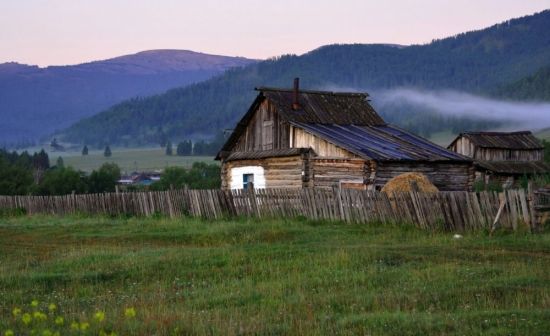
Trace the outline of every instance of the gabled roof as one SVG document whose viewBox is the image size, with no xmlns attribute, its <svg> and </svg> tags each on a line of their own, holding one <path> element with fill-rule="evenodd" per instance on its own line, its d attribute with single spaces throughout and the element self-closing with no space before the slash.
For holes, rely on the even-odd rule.
<svg viewBox="0 0 550 336">
<path fill-rule="evenodd" d="M 365 159 L 379 161 L 459 161 L 470 162 L 471 159 L 441 147 L 427 140 L 394 126 L 389 125 L 375 126 L 341 125 L 308 124 L 302 123 L 292 123 L 294 126 L 302 128 L 311 133 L 351 152 Z"/>
<path fill-rule="evenodd" d="M 288 89 L 281 89 L 261 87 L 255 89 L 267 98 L 278 107 L 278 111 L 283 119 L 290 122 L 348 125 L 350 124 L 361 125 L 386 125 L 384 121 L 367 101 L 368 94 L 364 93 L 338 92 L 322 91 L 300 90 L 298 101 L 301 109 L 295 110 L 292 109 L 293 97 L 293 91 Z"/>
<path fill-rule="evenodd" d="M 475 146 L 483 148 L 502 149 L 533 150 L 544 148 L 541 142 L 529 131 L 520 131 L 516 132 L 463 132 L 448 146 L 450 147 L 461 137 L 467 137 Z"/>
<path fill-rule="evenodd" d="M 471 162 L 471 159 L 441 147 L 427 140 L 396 127 L 388 125 L 376 112 L 367 101 L 368 94 L 362 93 L 337 93 L 325 91 L 319 91 L 299 90 L 299 109 L 293 110 L 293 90 L 268 88 L 257 88 L 259 93 L 247 112 L 240 121 L 216 158 L 220 159 L 223 154 L 229 154 L 248 124 L 260 104 L 266 99 L 275 105 L 281 119 L 347 150 L 365 159 L 379 161 L 454 161 Z M 246 153 L 232 153 L 232 159 L 249 158 L 252 152 Z M 267 155 L 259 152 L 253 155 Z"/>
<path fill-rule="evenodd" d="M 361 125 L 384 125 L 386 124 L 367 101 L 368 94 L 364 93 L 339 92 L 303 90 L 299 90 L 299 99 L 300 109 L 294 110 L 292 108 L 293 99 L 292 95 L 293 89 L 282 89 L 262 87 L 256 89 L 259 93 L 249 108 L 247 112 L 238 123 L 230 136 L 215 159 L 220 159 L 223 153 L 230 151 L 238 140 L 241 134 L 245 131 L 248 124 L 254 113 L 258 107 L 265 99 L 269 99 L 276 107 L 281 119 L 287 122 L 293 122 L 348 125 L 352 124 Z"/>
<path fill-rule="evenodd" d="M 541 161 L 476 161 L 475 163 L 478 168 L 496 173 L 504 174 L 519 175 L 528 174 L 526 175 L 537 174 L 545 174 L 550 173 L 550 165 Z"/>
</svg>

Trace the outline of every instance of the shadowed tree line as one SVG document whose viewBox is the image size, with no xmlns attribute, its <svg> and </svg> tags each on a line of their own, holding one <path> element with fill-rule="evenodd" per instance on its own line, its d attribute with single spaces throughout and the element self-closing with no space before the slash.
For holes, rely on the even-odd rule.
<svg viewBox="0 0 550 336">
<path fill-rule="evenodd" d="M 106 163 L 89 174 L 84 173 L 64 164 L 60 156 L 56 161 L 56 165 L 50 166 L 48 154 L 43 150 L 32 155 L 27 152 L 18 153 L 0 150 L 0 195 L 62 195 L 74 193 L 92 193 L 115 192 L 117 182 L 121 177 L 121 171 L 117 164 L 111 163 Z M 220 187 L 220 167 L 215 164 L 208 164 L 196 161 L 189 169 L 178 167 L 168 167 L 162 175 L 161 180 L 148 187 L 134 187 L 129 190 L 148 188 L 154 190 L 166 190 L 172 188 L 181 188 L 185 186 L 194 189 L 211 189 Z"/>
<path fill-rule="evenodd" d="M 115 191 L 115 185 L 120 176 L 120 169 L 116 164 L 106 163 L 89 175 L 70 167 L 65 166 L 61 157 L 57 159 L 55 166 L 50 166 L 48 154 L 43 150 L 32 155 L 25 151 L 21 153 L 0 150 L 0 195 L 61 195 L 74 193 L 95 193 Z"/>
</svg>

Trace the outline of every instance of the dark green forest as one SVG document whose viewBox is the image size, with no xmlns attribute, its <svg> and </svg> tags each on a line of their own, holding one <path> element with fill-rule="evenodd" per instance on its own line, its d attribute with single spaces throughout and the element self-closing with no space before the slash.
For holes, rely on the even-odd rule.
<svg viewBox="0 0 550 336">
<path fill-rule="evenodd" d="M 119 167 L 112 163 L 105 163 L 98 169 L 87 175 L 70 167 L 65 167 L 62 158 L 58 158 L 56 166 L 50 166 L 48 154 L 43 150 L 32 155 L 25 151 L 20 153 L 0 150 L 0 195 L 62 195 L 74 193 L 98 193 L 115 191 L 115 186 L 121 175 Z"/>
<path fill-rule="evenodd" d="M 161 142 L 165 137 L 176 143 L 184 139 L 209 139 L 219 130 L 232 128 L 247 109 L 256 94 L 253 88 L 259 86 L 291 87 L 293 77 L 301 77 L 302 88 L 338 91 L 372 91 L 403 87 L 427 89 L 454 89 L 482 95 L 495 95 L 496 88 L 502 88 L 511 83 L 520 83 L 550 62 L 550 9 L 538 14 L 508 21 L 488 28 L 434 41 L 429 44 L 403 47 L 387 45 L 335 45 L 325 46 L 300 56 L 286 55 L 232 70 L 204 82 L 145 98 L 137 98 L 122 102 L 90 118 L 84 119 L 62 132 L 64 140 L 77 143 L 98 144 L 107 143 L 134 146 Z M 482 121 L 457 118 L 452 119 L 439 117 L 430 111 L 412 110 L 409 105 L 396 109 L 378 111 L 389 121 L 426 136 L 434 132 L 460 127 L 458 131 L 466 129 L 477 129 L 488 125 Z M 372 96 L 373 102 L 376 108 L 376 96 Z"/>
<path fill-rule="evenodd" d="M 503 98 L 509 99 L 520 100 L 545 101 L 550 101 L 550 66 L 547 66 L 540 69 L 532 75 L 526 77 L 508 85 L 499 88 L 496 92 L 497 95 Z"/>
</svg>

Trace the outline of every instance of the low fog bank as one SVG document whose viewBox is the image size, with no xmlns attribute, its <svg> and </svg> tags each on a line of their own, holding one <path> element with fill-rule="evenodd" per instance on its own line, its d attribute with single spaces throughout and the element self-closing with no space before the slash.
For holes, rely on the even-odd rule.
<svg viewBox="0 0 550 336">
<path fill-rule="evenodd" d="M 390 90 L 378 91 L 371 97 L 381 111 L 387 106 L 398 105 L 406 105 L 435 112 L 445 116 L 454 117 L 465 117 L 502 122 L 506 130 L 514 130 L 525 129 L 538 130 L 550 127 L 550 103 L 522 102 L 516 102 L 493 99 L 455 91 L 428 91 L 413 89 L 394 89 Z"/>
</svg>

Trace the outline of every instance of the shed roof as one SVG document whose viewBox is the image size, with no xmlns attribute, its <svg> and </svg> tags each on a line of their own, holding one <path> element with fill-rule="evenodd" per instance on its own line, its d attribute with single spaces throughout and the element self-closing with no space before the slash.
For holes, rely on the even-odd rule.
<svg viewBox="0 0 550 336">
<path fill-rule="evenodd" d="M 544 162 L 540 161 L 476 161 L 475 163 L 478 168 L 496 173 L 503 174 L 519 175 L 528 174 L 543 174 L 550 173 L 550 165 Z"/>
<path fill-rule="evenodd" d="M 458 161 L 471 162 L 471 159 L 441 147 L 427 140 L 394 126 L 389 125 L 375 126 L 343 125 L 335 125 L 292 123 L 292 124 L 324 139 L 353 153 L 365 159 L 380 161 Z"/>
<path fill-rule="evenodd" d="M 542 143 L 529 131 L 520 131 L 516 132 L 463 132 L 453 141 L 449 147 L 453 145 L 460 137 L 467 137 L 475 146 L 484 148 L 503 149 L 532 150 L 539 149 L 543 149 Z"/>
</svg>

